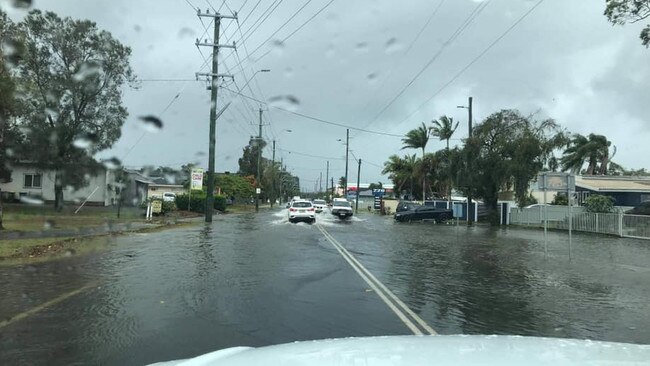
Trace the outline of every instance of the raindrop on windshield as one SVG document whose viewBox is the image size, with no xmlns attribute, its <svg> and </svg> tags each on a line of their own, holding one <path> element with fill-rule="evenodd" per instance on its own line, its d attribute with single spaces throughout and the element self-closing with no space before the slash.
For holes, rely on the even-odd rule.
<svg viewBox="0 0 650 366">
<path fill-rule="evenodd" d="M 5 151 L 6 156 L 9 157 L 13 157 L 15 153 L 13 149 L 11 148 L 6 148 Z"/>
<path fill-rule="evenodd" d="M 402 48 L 395 37 L 391 37 L 385 44 L 385 53 L 387 54 L 391 54 L 396 52 Z"/>
<path fill-rule="evenodd" d="M 195 156 L 199 157 L 204 156 L 207 154 L 203 151 L 199 151 L 195 153 Z"/>
<path fill-rule="evenodd" d="M 95 134 L 91 133 L 87 133 L 79 136 L 73 141 L 73 146 L 74 146 L 81 149 L 88 149 L 98 142 L 98 136 Z"/>
<path fill-rule="evenodd" d="M 111 158 L 102 160 L 102 164 L 109 170 L 115 170 L 119 168 L 121 164 L 120 160 L 115 157 L 113 157 Z"/>
<path fill-rule="evenodd" d="M 44 201 L 40 198 L 32 196 L 22 195 L 24 196 L 20 196 L 20 201 L 27 204 L 34 205 L 43 205 L 44 203 Z"/>
<path fill-rule="evenodd" d="M 17 65 L 20 60 L 20 54 L 19 50 L 21 45 L 17 40 L 9 39 L 2 42 L 1 46 L 3 55 L 9 66 L 13 67 Z"/>
<path fill-rule="evenodd" d="M 332 58 L 335 56 L 336 52 L 335 48 L 333 44 L 329 44 L 325 53 L 325 56 L 328 58 Z"/>
<path fill-rule="evenodd" d="M 281 40 L 275 39 L 271 41 L 271 43 L 272 49 L 275 54 L 279 56 L 282 55 L 285 47 L 284 43 Z"/>
<path fill-rule="evenodd" d="M 285 109 L 292 111 L 296 111 L 300 103 L 299 99 L 292 95 L 279 95 L 271 97 L 268 101 L 270 106 Z"/>
<path fill-rule="evenodd" d="M 163 124 L 161 120 L 154 116 L 151 115 L 147 116 L 142 116 L 138 118 L 142 121 L 142 127 L 146 130 L 144 131 L 153 132 L 158 132 L 163 126 Z"/>
<path fill-rule="evenodd" d="M 293 68 L 289 67 L 286 67 L 284 71 L 284 76 L 287 78 L 292 78 L 294 73 Z"/>
<path fill-rule="evenodd" d="M 140 25 L 136 24 L 135 26 L 134 24 L 134 28 L 133 26 L 134 31 L 139 33 L 142 29 L 142 27 Z"/>
<path fill-rule="evenodd" d="M 178 37 L 181 38 L 195 38 L 196 34 L 196 32 L 192 29 L 188 27 L 183 27 L 179 30 L 178 35 Z"/>
<path fill-rule="evenodd" d="M 48 219 L 44 221 L 43 227 L 45 230 L 49 230 L 55 227 L 55 222 L 53 220 L 49 219 Z"/>
<path fill-rule="evenodd" d="M 367 53 L 369 49 L 368 47 L 368 43 L 366 42 L 360 42 L 355 45 L 355 51 L 362 53 Z"/>
<path fill-rule="evenodd" d="M 99 73 L 100 70 L 99 65 L 92 63 L 88 62 L 84 62 L 80 67 L 78 71 L 73 75 L 73 79 L 77 82 L 81 82 Z"/>
<path fill-rule="evenodd" d="M 372 84 L 376 83 L 378 78 L 379 74 L 378 72 L 372 72 L 366 76 L 367 81 L 371 84 Z"/>
<path fill-rule="evenodd" d="M 9 0 L 9 2 L 13 7 L 17 8 L 26 9 L 32 6 L 32 0 Z"/>
</svg>

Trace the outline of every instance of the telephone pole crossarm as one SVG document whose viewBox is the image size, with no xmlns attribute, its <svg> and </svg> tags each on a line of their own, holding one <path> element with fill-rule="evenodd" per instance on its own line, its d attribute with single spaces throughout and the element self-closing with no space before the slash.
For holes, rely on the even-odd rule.
<svg viewBox="0 0 650 366">
<path fill-rule="evenodd" d="M 224 19 L 233 19 L 237 20 L 238 19 L 236 11 L 233 15 L 226 15 L 218 13 L 201 12 L 199 8 L 197 11 L 197 16 L 202 17 L 206 17 Z"/>
</svg>

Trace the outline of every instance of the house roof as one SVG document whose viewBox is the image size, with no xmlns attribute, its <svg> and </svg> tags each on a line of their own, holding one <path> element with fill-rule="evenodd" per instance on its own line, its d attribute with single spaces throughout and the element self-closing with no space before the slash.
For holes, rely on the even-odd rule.
<svg viewBox="0 0 650 366">
<path fill-rule="evenodd" d="M 596 177 L 576 176 L 576 186 L 599 192 L 633 192 L 650 193 L 650 179 L 643 177 L 604 177 L 600 176 Z"/>
</svg>

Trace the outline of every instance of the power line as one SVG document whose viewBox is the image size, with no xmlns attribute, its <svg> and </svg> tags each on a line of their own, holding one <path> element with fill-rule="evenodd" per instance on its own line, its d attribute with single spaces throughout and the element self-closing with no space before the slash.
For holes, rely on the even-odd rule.
<svg viewBox="0 0 650 366">
<path fill-rule="evenodd" d="M 403 138 L 405 136 L 401 134 L 386 133 L 386 132 L 374 131 L 356 127 L 349 125 L 341 123 L 329 121 L 319 118 L 307 115 L 276 106 L 270 105 L 263 101 L 257 99 L 234 91 L 225 87 L 221 87 L 223 88 L 237 94 L 239 94 L 244 97 L 253 100 L 270 107 L 276 109 L 305 118 L 311 120 L 327 124 L 345 128 L 352 130 L 373 134 L 386 136 Z"/>
<path fill-rule="evenodd" d="M 286 41 L 299 31 L 306 25 L 310 22 L 323 11 L 332 4 L 335 0 L 331 0 L 322 7 L 314 14 L 304 22 L 296 29 L 291 33 L 281 40 L 280 41 L 282 44 Z M 270 49 L 255 60 L 259 61 L 271 52 L 271 49 Z"/>
<path fill-rule="evenodd" d="M 509 33 L 530 14 L 540 5 L 546 0 L 540 0 L 534 5 L 490 44 L 464 67 L 457 73 L 446 83 L 441 87 L 430 97 L 413 111 L 404 119 L 399 123 L 402 123 L 406 121 L 427 104 L 443 90 L 450 85 L 456 80 L 468 69 L 490 50 L 494 46 Z"/>
<path fill-rule="evenodd" d="M 418 72 L 379 112 L 367 125 L 371 124 L 377 120 L 410 86 L 432 65 L 450 44 L 461 34 L 489 3 L 489 1 L 483 3 L 479 3 L 461 25 L 456 30 L 442 46 L 438 51 Z"/>
<path fill-rule="evenodd" d="M 276 146 L 276 150 L 279 150 L 284 151 L 290 154 L 294 154 L 309 157 L 321 159 L 340 160 L 345 160 L 345 158 L 341 157 L 331 157 L 316 155 L 309 154 L 307 153 L 303 153 L 285 149 L 280 148 Z"/>
</svg>

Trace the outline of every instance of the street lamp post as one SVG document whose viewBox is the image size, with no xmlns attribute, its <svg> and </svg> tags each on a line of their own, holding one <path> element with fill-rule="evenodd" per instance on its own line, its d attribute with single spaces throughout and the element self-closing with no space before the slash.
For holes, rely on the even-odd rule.
<svg viewBox="0 0 650 366">
<path fill-rule="evenodd" d="M 468 110 L 468 136 L 471 140 L 473 131 L 472 126 L 472 104 L 473 98 L 469 96 L 468 101 L 468 106 L 457 106 L 457 108 L 462 108 Z M 471 214 L 472 214 L 470 207 L 472 206 L 472 193 L 471 180 L 470 178 L 468 186 L 467 209 L 467 220 L 468 226 L 471 226 L 473 218 Z"/>
<path fill-rule="evenodd" d="M 260 69 L 262 70 L 257 70 L 246 82 L 242 88 L 239 88 L 243 91 L 250 82 L 254 77 L 257 73 L 262 72 L 269 72 L 272 70 L 268 69 Z"/>
<path fill-rule="evenodd" d="M 347 200 L 348 182 L 348 170 L 349 150 L 349 129 L 346 129 L 346 137 L 345 144 L 346 148 L 345 167 L 345 183 L 344 192 L 344 196 Z M 336 140 L 342 142 L 342 140 L 340 139 Z"/>
</svg>

